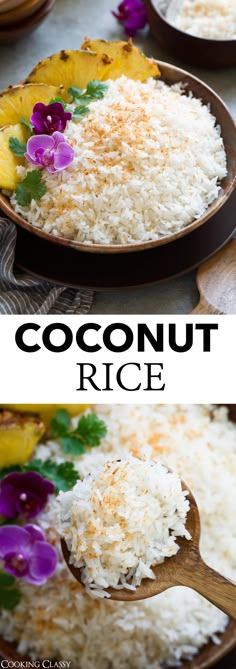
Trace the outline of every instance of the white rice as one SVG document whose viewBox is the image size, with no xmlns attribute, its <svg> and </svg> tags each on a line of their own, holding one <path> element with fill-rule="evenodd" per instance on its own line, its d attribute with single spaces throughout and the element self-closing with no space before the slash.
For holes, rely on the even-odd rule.
<svg viewBox="0 0 236 669">
<path fill-rule="evenodd" d="M 181 8 L 172 22 L 176 27 L 190 34 L 205 38 L 220 40 L 225 40 L 236 39 L 236 5 L 235 0 L 184 0 Z"/>
<path fill-rule="evenodd" d="M 177 474 L 170 471 L 160 463 L 130 457 L 126 460 L 106 462 L 104 466 L 98 468 L 96 473 L 78 481 L 72 490 L 58 495 L 61 506 L 61 517 L 60 534 L 66 541 L 70 554 L 72 564 L 81 569 L 81 580 L 89 594 L 98 597 L 110 597 L 105 588 L 112 587 L 116 589 L 126 588 L 134 590 L 140 585 L 143 578 L 155 579 L 155 575 L 151 567 L 163 563 L 166 558 L 176 555 L 179 549 L 177 537 L 191 538 L 185 526 L 189 503 L 186 497 L 188 493 L 182 490 L 181 480 Z"/>
<path fill-rule="evenodd" d="M 180 85 L 170 86 L 150 78 L 145 84 L 122 76 L 118 80 L 108 82 L 108 90 L 103 99 L 93 102 L 90 106 L 90 112 L 80 123 L 68 122 L 64 137 L 75 150 L 75 159 L 69 168 L 53 175 L 43 170 L 47 191 L 40 201 L 32 200 L 28 207 L 19 206 L 13 193 L 11 200 L 13 207 L 33 225 L 49 233 L 82 242 L 105 244 L 126 244 L 157 239 L 180 230 L 203 215 L 207 208 L 218 196 L 221 181 L 227 173 L 226 156 L 221 135 L 221 130 L 209 108 L 192 95 L 186 96 Z M 25 175 L 25 167 L 18 167 L 22 179 Z"/>
<path fill-rule="evenodd" d="M 153 669 L 179 666 L 182 659 L 191 659 L 210 638 L 216 644 L 228 621 L 227 616 L 191 589 L 180 587 L 171 589 L 154 598 L 130 604 L 99 599 L 92 600 L 76 582 L 60 557 L 57 573 L 43 587 L 36 587 L 21 581 L 22 600 L 13 613 L 2 611 L 0 629 L 5 638 L 17 642 L 20 653 L 29 653 L 34 658 L 52 658 L 72 660 L 75 669 Z M 236 581 L 236 525 L 232 508 L 236 508 L 236 427 L 227 419 L 227 409 L 203 405 L 168 405 L 162 406 L 130 405 L 124 406 L 96 406 L 95 411 L 107 424 L 108 432 L 100 447 L 92 449 L 76 461 L 76 466 L 82 478 L 107 461 L 132 456 L 160 460 L 179 473 L 195 495 L 200 511 L 202 529 L 201 550 L 204 559 L 214 568 Z M 59 552 L 59 538 L 56 531 L 59 521 L 59 499 L 53 498 L 36 520 L 47 533 L 49 539 L 57 544 Z M 49 441 L 38 447 L 34 456 L 43 458 L 52 457 L 59 462 L 64 458 L 57 442 Z"/>
</svg>

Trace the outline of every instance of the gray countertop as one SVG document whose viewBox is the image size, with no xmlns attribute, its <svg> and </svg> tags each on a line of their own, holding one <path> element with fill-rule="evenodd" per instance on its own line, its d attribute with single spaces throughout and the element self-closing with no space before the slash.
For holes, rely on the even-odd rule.
<svg viewBox="0 0 236 669">
<path fill-rule="evenodd" d="M 29 73 L 36 62 L 42 58 L 63 48 L 79 48 L 85 35 L 107 39 L 122 39 L 124 35 L 122 28 L 111 15 L 111 10 L 116 8 L 119 0 L 57 0 L 53 11 L 36 32 L 13 46 L 0 47 L 0 90 L 10 84 L 16 83 Z M 117 314 L 154 313 L 158 314 L 173 313 L 189 313 L 198 301 L 194 272 L 155 287 L 116 292 L 96 293 L 91 313 Z M 184 67 L 200 77 L 222 97 L 236 119 L 236 69 L 227 69 L 214 71 L 190 67 L 186 63 Z M 148 55 L 183 66 L 183 64 L 176 61 L 169 54 L 162 52 L 148 31 L 144 31 L 143 35 L 134 40 Z"/>
</svg>

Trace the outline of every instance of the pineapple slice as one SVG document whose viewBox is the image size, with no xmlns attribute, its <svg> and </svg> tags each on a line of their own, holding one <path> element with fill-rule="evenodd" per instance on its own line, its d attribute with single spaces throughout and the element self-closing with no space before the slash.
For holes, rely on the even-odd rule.
<svg viewBox="0 0 236 669">
<path fill-rule="evenodd" d="M 160 77 L 160 72 L 156 63 L 145 57 L 141 50 L 135 46 L 130 38 L 128 42 L 120 41 L 108 42 L 104 40 L 92 40 L 86 38 L 81 47 L 81 48 L 85 50 L 89 49 L 98 54 L 105 54 L 111 61 L 106 72 L 106 78 L 115 79 L 124 74 L 130 79 L 144 81 L 150 77 Z"/>
<path fill-rule="evenodd" d="M 159 69 L 155 63 L 145 57 L 137 47 L 133 46 L 132 41 L 126 42 L 107 42 L 100 40 L 86 40 L 83 45 L 84 50 L 63 51 L 40 62 L 38 64 L 27 78 L 27 82 L 42 82 L 58 86 L 62 83 L 66 89 L 73 85 L 77 86 L 83 89 L 87 86 L 88 82 L 95 79 L 103 81 L 110 78 L 115 79 L 124 74 L 131 79 L 144 81 L 149 77 L 156 77 L 160 75 Z"/>
<path fill-rule="evenodd" d="M 59 409 L 66 409 L 69 413 L 71 417 L 76 416 L 85 411 L 85 410 L 92 405 L 86 404 L 11 404 L 6 406 L 16 411 L 31 412 L 35 414 L 39 414 L 42 419 L 47 426 L 50 424 L 51 420 L 55 415 L 56 411 Z"/>
<path fill-rule="evenodd" d="M 17 124 L 22 116 L 29 122 L 34 105 L 39 101 L 48 104 L 51 99 L 57 97 L 65 98 L 65 92 L 63 88 L 58 88 L 54 86 L 50 86 L 43 84 L 35 85 L 32 84 L 28 85 L 20 85 L 9 88 L 0 93 L 0 128 L 7 125 Z"/>
<path fill-rule="evenodd" d="M 24 164 L 24 158 L 17 157 L 14 155 L 9 147 L 9 137 L 15 137 L 22 142 L 26 142 L 29 135 L 27 128 L 20 124 L 9 126 L 0 130 L 0 189 L 15 190 L 17 184 L 19 180 L 16 169 L 18 165 Z"/>
<path fill-rule="evenodd" d="M 32 417 L 22 414 L 11 412 L 7 410 L 0 411 L 0 468 L 18 464 L 24 464 L 30 457 L 37 443 L 45 431 L 45 424 L 38 418 Z"/>
<path fill-rule="evenodd" d="M 29 75 L 26 81 L 32 83 L 41 82 L 58 86 L 63 83 L 63 86 L 67 89 L 74 84 L 82 89 L 86 88 L 88 82 L 96 79 L 103 80 L 107 69 L 107 57 L 102 54 L 96 54 L 90 51 L 70 50 L 72 51 L 62 51 L 39 62 Z"/>
</svg>

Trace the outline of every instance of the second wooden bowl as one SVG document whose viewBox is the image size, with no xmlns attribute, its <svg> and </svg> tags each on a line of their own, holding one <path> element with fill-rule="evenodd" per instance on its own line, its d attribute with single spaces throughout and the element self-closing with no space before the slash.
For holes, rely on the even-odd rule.
<svg viewBox="0 0 236 669">
<path fill-rule="evenodd" d="M 11 25 L 18 24 L 31 16 L 41 8 L 45 2 L 45 0 L 27 0 L 16 8 L 11 9 L 11 10 L 0 13 L 0 27 L 10 27 Z"/>
<path fill-rule="evenodd" d="M 185 63 L 190 64 L 199 65 L 207 68 L 211 67 L 216 68 L 236 65 L 236 39 L 228 40 L 218 40 L 201 38 L 182 31 L 172 25 L 165 19 L 165 15 L 163 10 L 157 6 L 156 0 L 145 0 L 146 4 L 150 29 L 160 46 Z"/>
<path fill-rule="evenodd" d="M 0 27 L 0 45 L 6 45 L 13 44 L 19 40 L 25 37 L 29 34 L 33 32 L 42 22 L 46 18 L 48 14 L 52 9 L 54 5 L 56 0 L 46 0 L 39 10 L 29 17 L 18 24 L 18 23 L 6 28 Z"/>
</svg>

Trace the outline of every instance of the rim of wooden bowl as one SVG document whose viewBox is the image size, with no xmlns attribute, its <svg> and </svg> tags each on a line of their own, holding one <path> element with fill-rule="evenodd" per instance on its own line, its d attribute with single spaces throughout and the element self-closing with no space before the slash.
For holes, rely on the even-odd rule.
<svg viewBox="0 0 236 669">
<path fill-rule="evenodd" d="M 221 99 L 214 91 L 198 78 L 187 71 L 165 62 L 160 61 L 156 61 L 160 68 L 161 72 L 161 78 L 169 84 L 184 81 L 189 89 L 194 91 L 194 96 L 203 99 L 204 104 L 210 103 L 210 105 L 217 108 L 217 123 L 227 128 L 233 139 L 229 146 L 225 140 L 225 131 L 222 129 L 222 135 L 227 155 L 227 160 L 229 172 L 222 182 L 218 197 L 208 208 L 203 216 L 179 231 L 156 240 L 152 240 L 133 244 L 110 244 L 108 245 L 83 243 L 50 234 L 43 231 L 27 222 L 21 215 L 17 214 L 11 206 L 8 198 L 0 193 L 0 209 L 13 221 L 31 233 L 53 243 L 69 247 L 89 253 L 117 254 L 124 253 L 131 253 L 137 251 L 143 251 L 170 243 L 189 234 L 201 226 L 218 212 L 229 198 L 236 184 L 236 126 L 227 107 Z M 211 111 L 215 116 L 215 108 Z"/>
<path fill-rule="evenodd" d="M 22 4 L 23 4 L 24 0 L 0 0 L 0 11 L 1 13 L 18 7 Z"/>
</svg>

